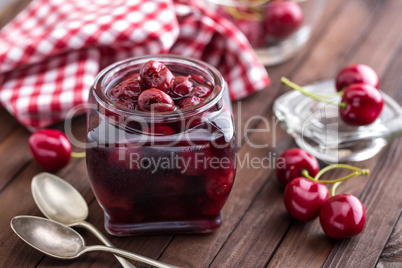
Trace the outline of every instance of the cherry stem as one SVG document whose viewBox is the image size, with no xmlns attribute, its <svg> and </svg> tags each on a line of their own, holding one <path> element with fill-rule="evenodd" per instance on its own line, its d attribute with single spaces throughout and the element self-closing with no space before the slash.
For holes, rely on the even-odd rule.
<svg viewBox="0 0 402 268">
<path fill-rule="evenodd" d="M 286 85 L 293 89 L 298 91 L 305 95 L 310 97 L 311 98 L 320 102 L 323 102 L 329 104 L 338 106 L 342 108 L 346 108 L 346 103 L 344 102 L 337 103 L 333 101 L 332 101 L 325 99 L 331 97 L 327 95 L 324 98 L 324 95 L 319 94 L 315 94 L 307 91 L 300 86 L 292 82 L 288 79 L 284 77 L 281 77 L 281 82 Z"/>
<path fill-rule="evenodd" d="M 302 170 L 302 176 L 314 181 L 315 179 L 311 176 L 309 175 L 308 170 Z"/>
<path fill-rule="evenodd" d="M 84 152 L 72 152 L 71 155 L 72 158 L 84 158 L 86 157 L 86 153 Z"/>
<path fill-rule="evenodd" d="M 353 177 L 363 175 L 365 176 L 370 174 L 370 173 L 369 169 L 360 169 L 349 165 L 343 164 L 333 164 L 335 165 L 330 165 L 326 167 L 319 171 L 315 177 L 313 178 L 309 175 L 307 170 L 302 170 L 302 175 L 307 178 L 314 181 L 318 181 L 321 176 L 326 172 L 330 170 L 338 168 L 342 168 L 352 170 L 356 172 L 353 172 L 353 173 L 341 178 L 334 180 L 321 180 L 320 183 L 329 184 L 334 183 L 341 182 Z"/>
<path fill-rule="evenodd" d="M 331 197 L 335 196 L 335 192 L 337 187 L 341 184 L 341 182 L 337 182 L 332 186 L 331 190 L 331 194 L 330 192 L 331 196 Z"/>
<path fill-rule="evenodd" d="M 344 92 L 345 88 L 340 91 L 336 93 L 332 94 L 323 94 L 315 93 L 315 95 L 316 95 L 323 98 L 333 98 L 342 96 Z"/>
</svg>

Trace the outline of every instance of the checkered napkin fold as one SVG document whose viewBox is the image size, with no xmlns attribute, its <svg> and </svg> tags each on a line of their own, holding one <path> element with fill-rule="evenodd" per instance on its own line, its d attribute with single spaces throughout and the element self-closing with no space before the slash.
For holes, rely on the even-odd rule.
<svg viewBox="0 0 402 268">
<path fill-rule="evenodd" d="M 270 82 L 265 69 L 261 66 L 246 39 L 231 23 L 205 8 L 200 0 L 64 0 L 34 0 L 17 17 L 0 31 L 0 100 L 2 105 L 24 125 L 31 130 L 42 128 L 63 120 L 70 109 L 87 101 L 88 93 L 96 75 L 101 69 L 114 62 L 135 56 L 170 53 L 201 59 L 215 66 L 220 70 L 228 84 L 232 100 L 236 100 L 247 96 L 256 90 L 266 87 Z"/>
</svg>

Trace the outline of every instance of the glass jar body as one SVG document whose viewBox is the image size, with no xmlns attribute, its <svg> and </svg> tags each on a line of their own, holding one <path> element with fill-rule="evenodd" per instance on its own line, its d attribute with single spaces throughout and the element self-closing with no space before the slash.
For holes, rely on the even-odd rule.
<svg viewBox="0 0 402 268">
<path fill-rule="evenodd" d="M 221 210 L 228 197 L 234 181 L 236 166 L 236 143 L 230 102 L 226 84 L 223 80 L 217 79 L 216 74 L 209 75 L 206 65 L 184 58 L 164 55 L 132 59 L 116 65 L 103 73 L 90 93 L 89 102 L 92 108 L 88 109 L 87 122 L 87 167 L 92 189 L 105 214 L 105 228 L 110 234 L 123 236 L 150 233 L 207 232 L 218 228 L 222 221 Z M 121 111 L 103 102 L 99 95 L 110 87 L 115 80 L 122 80 L 127 73 L 137 72 L 142 63 L 151 59 L 155 59 L 164 63 L 175 73 L 190 69 L 192 74 L 205 77 L 215 85 L 214 93 L 204 106 L 186 109 L 183 113 L 179 111 L 153 116 L 149 113 Z M 162 130 L 167 129 L 174 130 L 167 133 Z"/>
</svg>

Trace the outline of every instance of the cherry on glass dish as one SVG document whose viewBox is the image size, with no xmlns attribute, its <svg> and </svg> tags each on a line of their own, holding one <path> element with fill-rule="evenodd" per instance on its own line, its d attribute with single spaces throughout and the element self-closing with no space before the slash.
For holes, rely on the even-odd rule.
<svg viewBox="0 0 402 268">
<path fill-rule="evenodd" d="M 219 14 L 233 23 L 237 28 L 243 32 L 254 49 L 262 64 L 269 66 L 281 63 L 289 59 L 299 51 L 306 43 L 309 39 L 315 26 L 319 19 L 324 8 L 326 0 L 206 0 L 211 7 Z"/>
<path fill-rule="evenodd" d="M 87 167 L 93 191 L 105 214 L 105 228 L 110 234 L 118 236 L 185 232 L 190 233 L 211 232 L 222 224 L 221 210 L 227 199 L 233 185 L 236 168 L 236 144 L 231 106 L 226 82 L 215 68 L 203 62 L 184 57 L 169 55 L 153 55 L 124 60 L 108 67 L 98 75 L 91 90 L 89 101 L 91 106 L 87 115 Z"/>
<path fill-rule="evenodd" d="M 280 122 L 282 127 L 289 135 L 293 136 L 297 144 L 302 148 L 321 160 L 331 162 L 358 161 L 362 161 L 370 158 L 377 154 L 381 149 L 397 137 L 402 135 L 402 107 L 389 96 L 381 91 L 384 101 L 384 107 L 379 117 L 371 124 L 364 126 L 353 126 L 346 123 L 339 117 L 339 106 L 319 102 L 302 94 L 298 91 L 291 91 L 279 97 L 275 102 L 273 108 L 275 116 Z M 334 94 L 333 102 L 339 102 L 339 96 L 336 96 L 335 84 L 333 80 L 329 80 L 302 87 L 307 91 L 323 95 Z"/>
</svg>

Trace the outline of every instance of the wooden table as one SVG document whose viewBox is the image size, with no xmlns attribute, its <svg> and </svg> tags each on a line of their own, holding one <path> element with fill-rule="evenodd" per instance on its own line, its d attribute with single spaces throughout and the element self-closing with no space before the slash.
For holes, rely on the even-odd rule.
<svg viewBox="0 0 402 268">
<path fill-rule="evenodd" d="M 223 210 L 225 222 L 216 232 L 204 235 L 176 235 L 129 237 L 122 238 L 109 236 L 112 242 L 118 247 L 179 266 L 190 267 L 320 267 L 402 267 L 402 185 L 401 181 L 402 167 L 402 139 L 397 139 L 370 160 L 354 164 L 359 167 L 371 168 L 371 175 L 350 180 L 340 186 L 338 192 L 352 193 L 360 198 L 366 207 L 367 219 L 364 232 L 356 237 L 338 241 L 327 238 L 321 229 L 318 221 L 303 223 L 294 220 L 286 213 L 282 200 L 283 191 L 276 182 L 274 170 L 239 168 L 231 195 Z M 271 126 L 275 126 L 272 110 L 273 100 L 288 90 L 280 85 L 279 78 L 284 75 L 301 85 L 324 79 L 332 78 L 341 67 L 351 63 L 365 63 L 377 70 L 381 78 L 381 88 L 398 102 L 402 104 L 402 0 L 340 0 L 328 2 L 321 20 L 307 46 L 291 60 L 278 66 L 267 68 L 273 83 L 270 87 L 242 101 L 233 105 L 237 124 L 238 134 L 243 146 L 239 149 L 239 157 L 263 157 L 270 153 L 278 155 L 286 149 L 295 146 L 294 141 L 278 126 L 267 133 L 250 132 L 245 134 L 254 143 L 270 145 L 266 148 L 254 149 L 244 140 L 243 126 L 245 122 L 254 115 L 260 115 L 249 123 L 256 128 L 266 128 L 263 119 L 267 119 Z M 43 216 L 35 205 L 30 190 L 31 177 L 43 170 L 34 162 L 28 148 L 27 141 L 30 133 L 1 108 L 0 113 L 0 264 L 5 267 L 118 267 L 117 261 L 108 254 L 92 253 L 70 261 L 50 258 L 29 247 L 12 232 L 9 223 L 11 218 L 17 215 L 32 215 Z M 56 173 L 77 188 L 84 196 L 90 207 L 89 221 L 105 233 L 103 226 L 103 214 L 90 189 L 84 160 L 73 160 L 68 166 Z M 11 7 L 0 19 L 0 26 L 4 24 L 28 2 L 20 0 L 19 4 Z M 74 133 L 83 141 L 85 136 L 85 119 L 81 117 L 74 121 Z M 98 242 L 87 232 L 81 231 L 89 244 Z M 335 171 L 330 175 L 334 178 L 345 175 L 342 171 Z"/>
</svg>

